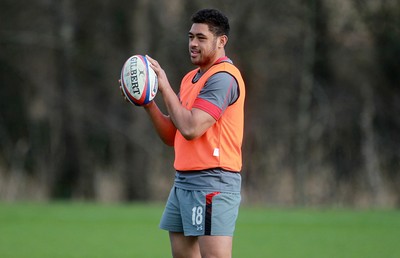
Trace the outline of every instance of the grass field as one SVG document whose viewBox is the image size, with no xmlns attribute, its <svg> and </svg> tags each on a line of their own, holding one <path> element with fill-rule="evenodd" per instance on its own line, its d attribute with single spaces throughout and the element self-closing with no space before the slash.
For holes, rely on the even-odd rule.
<svg viewBox="0 0 400 258">
<path fill-rule="evenodd" d="M 158 229 L 158 223 L 163 209 L 162 205 L 150 204 L 107 205 L 69 203 L 33 204 L 16 204 L 0 203 L 0 258 L 56 258 L 60 257 L 71 258 L 75 257 L 144 258 L 170 257 L 169 242 L 167 233 Z M 313 210 L 309 209 L 273 209 L 242 207 L 239 216 L 234 241 L 233 257 L 238 258 L 314 258 L 370 258 L 400 258 L 400 211 Z"/>
</svg>

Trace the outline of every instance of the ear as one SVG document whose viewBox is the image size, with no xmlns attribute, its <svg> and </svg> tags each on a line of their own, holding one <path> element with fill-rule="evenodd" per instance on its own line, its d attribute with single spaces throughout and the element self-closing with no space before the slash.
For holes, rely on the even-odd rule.
<svg viewBox="0 0 400 258">
<path fill-rule="evenodd" d="M 228 41 L 228 37 L 225 35 L 223 35 L 219 37 L 218 46 L 220 48 L 224 48 Z"/>
</svg>

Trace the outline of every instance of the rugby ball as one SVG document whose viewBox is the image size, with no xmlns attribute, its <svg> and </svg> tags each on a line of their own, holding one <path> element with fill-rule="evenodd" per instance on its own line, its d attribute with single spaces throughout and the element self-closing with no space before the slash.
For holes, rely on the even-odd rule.
<svg viewBox="0 0 400 258">
<path fill-rule="evenodd" d="M 137 106 L 141 106 L 147 104 L 153 100 L 157 93 L 158 87 L 158 83 L 157 76 L 153 69 L 150 66 L 150 64 L 146 57 L 142 55 L 132 55 L 124 64 L 121 73 L 121 84 L 123 92 L 129 101 Z"/>
</svg>

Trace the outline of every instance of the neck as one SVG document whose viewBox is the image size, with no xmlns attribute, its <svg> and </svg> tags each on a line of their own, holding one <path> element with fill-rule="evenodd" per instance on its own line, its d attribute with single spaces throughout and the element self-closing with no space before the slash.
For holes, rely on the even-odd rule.
<svg viewBox="0 0 400 258">
<path fill-rule="evenodd" d="M 219 63 L 224 61 L 228 59 L 228 57 L 224 55 L 216 57 L 213 61 L 214 62 L 210 62 L 210 64 L 206 66 L 199 67 L 200 71 L 200 72 L 204 73 L 205 72 L 212 66 Z"/>
</svg>

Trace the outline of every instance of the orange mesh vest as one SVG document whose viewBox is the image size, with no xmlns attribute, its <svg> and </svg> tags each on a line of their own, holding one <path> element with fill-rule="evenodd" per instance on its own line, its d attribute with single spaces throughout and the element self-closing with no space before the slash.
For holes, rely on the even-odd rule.
<svg viewBox="0 0 400 258">
<path fill-rule="evenodd" d="M 240 94 L 236 102 L 228 106 L 218 121 L 201 136 L 193 140 L 188 141 L 177 131 L 174 144 L 175 154 L 175 159 L 174 166 L 176 170 L 181 171 L 203 170 L 213 168 L 220 168 L 231 171 L 240 172 L 242 165 L 242 157 L 241 150 L 244 126 L 244 111 L 245 85 L 239 70 L 233 65 L 227 62 L 223 62 L 214 65 L 206 71 L 196 83 L 191 82 L 198 70 L 199 69 L 192 70 L 182 79 L 180 91 L 180 99 L 183 106 L 190 110 L 200 91 L 204 86 L 209 77 L 216 73 L 224 71 L 232 75 L 236 80 L 238 84 Z"/>
</svg>

